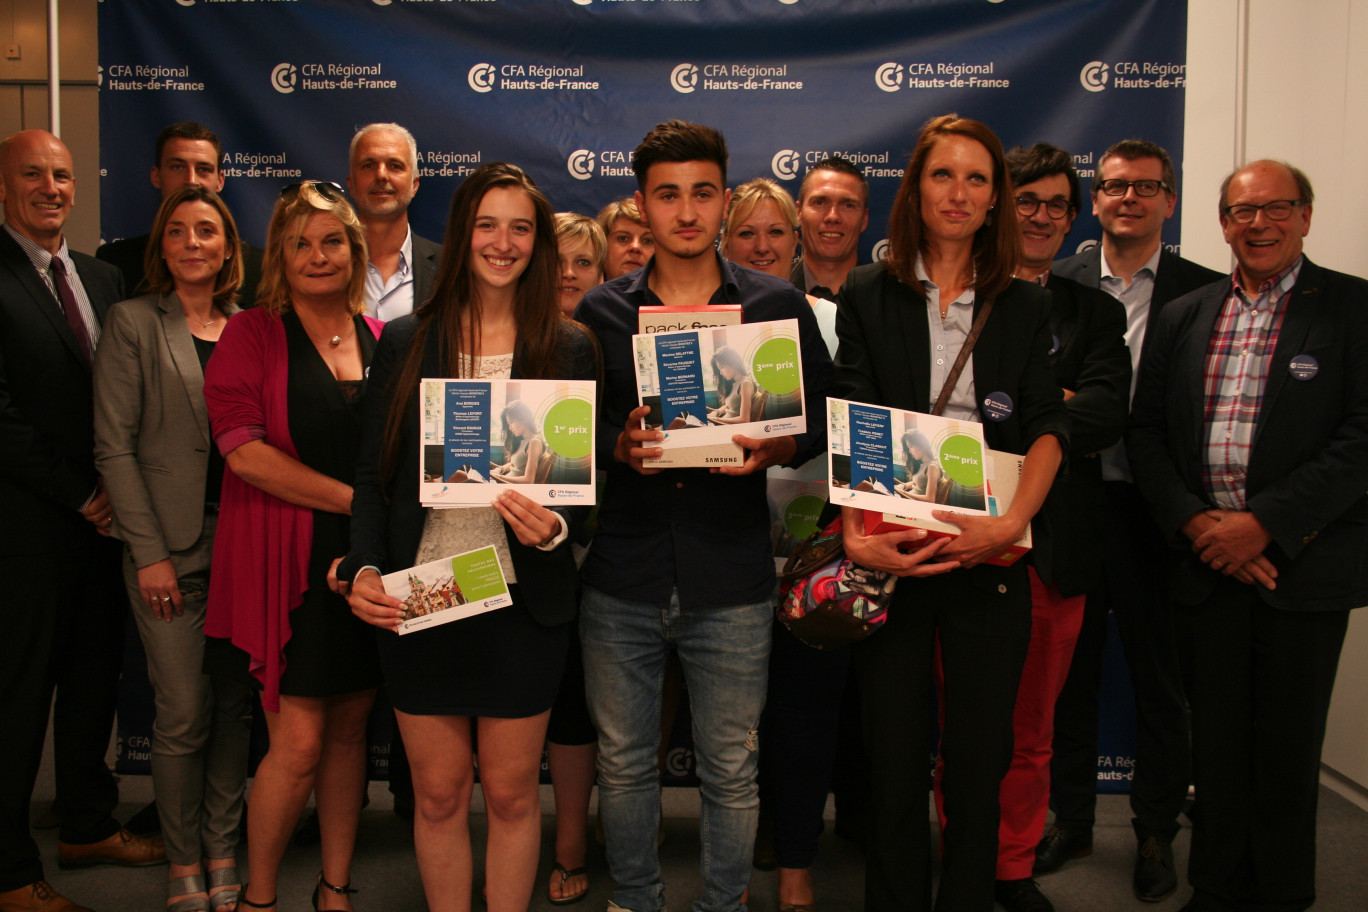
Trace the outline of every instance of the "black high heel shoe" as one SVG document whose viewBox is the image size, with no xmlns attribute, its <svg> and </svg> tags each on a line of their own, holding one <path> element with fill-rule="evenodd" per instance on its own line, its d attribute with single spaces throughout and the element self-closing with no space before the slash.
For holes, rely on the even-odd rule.
<svg viewBox="0 0 1368 912">
<path fill-rule="evenodd" d="M 315 912 L 320 912 L 320 900 L 321 890 L 325 889 L 336 895 L 343 896 L 359 893 L 359 890 L 350 887 L 350 883 L 340 886 L 336 886 L 326 881 L 321 871 L 317 883 L 312 895 L 312 904 Z"/>
</svg>

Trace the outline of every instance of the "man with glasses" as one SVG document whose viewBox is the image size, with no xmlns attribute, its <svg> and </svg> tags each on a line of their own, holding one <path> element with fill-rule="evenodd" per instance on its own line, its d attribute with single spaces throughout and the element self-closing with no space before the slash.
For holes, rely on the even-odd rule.
<svg viewBox="0 0 1368 912">
<path fill-rule="evenodd" d="M 1368 322 L 1368 282 L 1318 267 L 1301 253 L 1311 223 L 1313 192 L 1306 175 L 1283 162 L 1256 161 L 1228 176 L 1221 186 L 1220 222 L 1238 265 L 1233 274 L 1171 304 L 1151 330 L 1127 440 L 1138 485 L 1167 541 L 1183 543 L 1172 584 L 1180 632 L 1191 653 L 1188 676 L 1199 814 L 1194 820 L 1188 876 L 1196 892 L 1183 912 L 1308 909 L 1314 902 L 1316 814 L 1320 755 L 1337 664 L 1350 610 L 1368 601 Z"/>
<path fill-rule="evenodd" d="M 1036 848 L 1046 824 L 1054 707 L 1065 679 L 1084 615 L 1085 593 L 1097 584 L 1104 555 L 1100 541 L 1104 522 L 1101 469 L 1094 454 L 1120 440 L 1127 416 L 1132 364 L 1124 342 L 1125 312 L 1111 296 L 1052 274 L 1051 267 L 1079 209 L 1079 182 L 1070 154 L 1057 147 L 1040 142 L 1028 149 L 1014 147 L 1005 157 L 1017 193 L 1014 201 L 1024 252 L 1016 277 L 1042 284 L 1050 291 L 1051 367 L 1064 394 L 1071 422 L 1069 469 L 1057 478 L 1033 524 L 1034 547 L 1031 555 L 1032 633 L 1013 714 L 1014 754 L 1010 770 L 1001 782 L 995 899 L 1008 912 L 1052 912 L 1053 907 L 1032 878 Z"/>
<path fill-rule="evenodd" d="M 859 240 L 868 223 L 868 183 L 858 166 L 839 155 L 823 159 L 804 176 L 797 201 L 802 254 L 793 264 L 790 277 L 795 286 L 816 297 L 834 300 L 849 271 L 856 266 Z"/>
<path fill-rule="evenodd" d="M 1171 847 L 1190 782 L 1187 712 L 1166 578 L 1167 548 L 1135 489 L 1124 444 L 1117 443 L 1100 454 L 1107 522 L 1102 529 L 1102 578 L 1091 588 L 1071 668 L 1056 707 L 1050 801 L 1056 819 L 1038 846 L 1035 873 L 1056 871 L 1065 861 L 1091 853 L 1096 797 L 1098 750 L 1098 701 L 1109 614 L 1114 612 L 1134 691 L 1137 722 L 1136 760 L 1129 793 L 1138 848 L 1133 877 L 1133 893 L 1144 902 L 1158 902 L 1177 889 Z M 1221 276 L 1162 248 L 1161 233 L 1165 220 L 1173 215 L 1178 200 L 1175 168 L 1164 148 L 1147 141 L 1125 139 L 1103 153 L 1091 190 L 1093 210 L 1103 229 L 1101 244 L 1055 265 L 1054 274 L 1106 292 L 1121 302 L 1126 312 L 1126 338 L 1133 368 L 1138 368 L 1147 331 L 1166 303 Z"/>
<path fill-rule="evenodd" d="M 178 122 L 163 128 L 156 137 L 154 161 L 150 174 L 151 184 L 160 191 L 162 200 L 184 185 L 201 186 L 221 193 L 226 179 L 219 165 L 224 156 L 222 142 L 210 129 L 196 122 Z M 104 244 L 96 250 L 96 257 L 117 266 L 124 275 L 126 292 L 131 295 L 137 293 L 143 282 L 145 257 L 150 235 L 145 234 Z M 237 302 L 243 308 L 255 304 L 256 290 L 260 277 L 263 251 L 243 241 L 242 248 L 244 275 Z"/>
</svg>

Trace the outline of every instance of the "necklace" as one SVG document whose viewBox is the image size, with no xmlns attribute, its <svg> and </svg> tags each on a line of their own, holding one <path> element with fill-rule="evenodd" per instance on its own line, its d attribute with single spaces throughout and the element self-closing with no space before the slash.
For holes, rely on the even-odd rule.
<svg viewBox="0 0 1368 912">
<path fill-rule="evenodd" d="M 206 322 L 201 322 L 200 324 L 203 328 L 207 328 L 217 322 L 217 317 Z"/>
<path fill-rule="evenodd" d="M 329 340 L 329 344 L 335 347 L 340 345 L 342 341 L 342 337 L 339 335 L 333 335 Z"/>
</svg>

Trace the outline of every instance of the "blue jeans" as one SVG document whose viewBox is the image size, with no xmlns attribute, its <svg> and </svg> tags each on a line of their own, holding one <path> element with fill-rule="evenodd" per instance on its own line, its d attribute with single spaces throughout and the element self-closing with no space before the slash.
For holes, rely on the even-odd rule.
<svg viewBox="0 0 1368 912">
<path fill-rule="evenodd" d="M 694 912 L 732 912 L 741 908 L 741 897 L 748 883 L 759 804 L 756 777 L 759 721 L 765 701 L 773 608 L 769 602 L 682 611 L 676 591 L 667 604 L 650 604 L 619 599 L 585 586 L 580 623 L 590 713 L 599 733 L 599 808 L 606 836 L 606 854 L 615 883 L 614 904 L 634 912 L 658 912 L 665 908 L 664 888 L 655 841 L 660 812 L 657 758 L 659 744 L 663 678 L 668 650 L 673 646 L 680 659 L 689 696 L 697 772 L 701 782 L 701 858 L 702 898 L 693 904 Z"/>
</svg>

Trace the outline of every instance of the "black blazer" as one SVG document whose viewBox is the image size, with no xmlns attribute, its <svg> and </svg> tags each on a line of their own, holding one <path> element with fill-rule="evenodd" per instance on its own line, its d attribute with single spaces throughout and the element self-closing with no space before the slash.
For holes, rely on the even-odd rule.
<svg viewBox="0 0 1368 912">
<path fill-rule="evenodd" d="M 1147 321 L 1147 329 L 1154 326 L 1158 313 L 1168 302 L 1221 278 L 1223 274 L 1183 258 L 1161 248 Z M 1097 244 L 1084 252 L 1057 262 L 1052 267 L 1052 275 L 1072 280 L 1090 288 L 1100 289 L 1102 244 Z"/>
<path fill-rule="evenodd" d="M 411 267 L 414 272 L 414 310 L 423 305 L 432 295 L 440 262 L 441 245 L 412 233 L 412 252 L 414 262 Z"/>
<path fill-rule="evenodd" d="M 878 263 L 852 269 L 840 294 L 836 326 L 839 343 L 837 393 L 841 398 L 928 413 L 939 390 L 930 389 L 930 340 L 925 301 Z M 1016 406 L 1004 422 L 983 420 L 984 435 L 990 448 L 1021 454 L 1042 434 L 1055 433 L 1068 450 L 1068 423 L 1060 389 L 1051 374 L 1048 359 L 1051 335 L 1047 319 L 1048 298 L 1042 288 L 1017 280 L 997 300 L 973 352 L 974 385 L 980 400 L 991 392 L 1005 392 Z M 975 301 L 975 315 L 982 303 Z"/>
<path fill-rule="evenodd" d="M 125 290 L 130 294 L 142 294 L 140 287 L 145 276 L 144 266 L 147 246 L 150 241 L 150 234 L 136 237 L 122 239 L 101 245 L 94 255 L 99 259 L 114 265 L 123 273 Z M 237 305 L 241 308 L 253 307 L 256 301 L 257 289 L 261 276 L 263 251 L 245 242 L 241 243 L 244 270 L 243 283 L 238 293 Z"/>
<path fill-rule="evenodd" d="M 840 293 L 836 325 L 838 338 L 836 396 L 906 410 L 929 412 L 938 390 L 930 389 L 930 337 L 925 300 L 887 271 L 881 262 L 858 267 L 849 273 Z M 1069 445 L 1068 419 L 1060 388 L 1052 376 L 1048 359 L 1051 335 L 1047 318 L 1048 298 L 1044 289 L 1016 279 L 996 301 L 973 352 L 973 373 L 979 404 L 990 393 L 1005 393 L 1015 405 L 1005 421 L 983 420 L 983 433 L 990 448 L 1023 455 L 1039 436 L 1055 434 L 1067 453 Z M 986 585 L 998 586 L 1003 569 L 986 564 L 963 572 Z M 982 303 L 975 300 L 975 314 Z"/>
<path fill-rule="evenodd" d="M 0 524 L 0 554 L 42 553 L 67 547 L 70 536 L 93 535 L 93 527 L 78 512 L 98 486 L 94 462 L 92 372 L 56 300 L 16 240 L 0 228 L 0 501 L 5 519 Z M 123 280 L 117 269 L 83 254 L 71 252 L 78 276 L 101 323 L 110 305 L 123 297 Z"/>
<path fill-rule="evenodd" d="M 1290 610 L 1348 610 L 1368 603 L 1368 388 L 1368 281 L 1323 269 L 1307 260 L 1291 293 L 1270 367 L 1248 465 L 1247 504 L 1274 539 L 1264 553 L 1279 570 L 1276 589 L 1254 588 L 1270 606 Z M 1164 534 L 1179 551 L 1173 594 L 1183 604 L 1197 604 L 1210 594 L 1220 578 L 1193 555 L 1179 529 L 1192 514 L 1212 506 L 1201 477 L 1205 459 L 1204 371 L 1209 339 L 1231 283 L 1227 277 L 1172 303 L 1147 339 L 1127 442 L 1136 481 Z M 1307 354 L 1319 364 L 1314 376 L 1301 381 L 1290 374 L 1291 359 Z"/>
<path fill-rule="evenodd" d="M 379 464 L 389 406 L 388 385 L 399 370 L 419 325 L 414 313 L 387 323 L 373 355 L 362 415 L 363 434 L 352 507 L 351 550 L 338 569 L 338 578 L 351 581 L 363 566 L 374 565 L 386 573 L 412 566 L 421 540 L 425 514 L 418 494 L 419 439 L 417 391 L 406 405 L 403 445 L 394 479 L 382 487 Z M 537 622 L 550 626 L 567 622 L 576 616 L 578 604 L 578 573 L 568 540 L 550 551 L 522 545 L 505 522 L 505 531 L 522 599 Z M 557 350 L 556 379 L 600 380 L 601 369 L 597 344 L 580 324 L 567 323 Z M 435 333 L 427 339 L 421 377 L 444 377 Z M 588 514 L 588 507 L 552 508 L 564 516 L 571 531 Z M 514 367 L 513 378 L 521 376 Z"/>
<path fill-rule="evenodd" d="M 1104 556 L 1101 544 L 1101 525 L 1103 521 L 1101 465 L 1095 454 L 1118 441 L 1125 429 L 1132 371 L 1130 355 L 1124 341 L 1126 322 L 1124 307 L 1110 295 L 1052 274 L 1046 287 L 1052 297 L 1048 317 L 1052 345 L 1049 360 L 1058 385 L 1076 394 L 1066 402 L 1070 423 L 1069 457 L 1033 524 L 1034 549 L 1030 558 L 1043 581 L 1057 585 L 1065 597 L 1085 593 L 1098 581 Z"/>
</svg>

